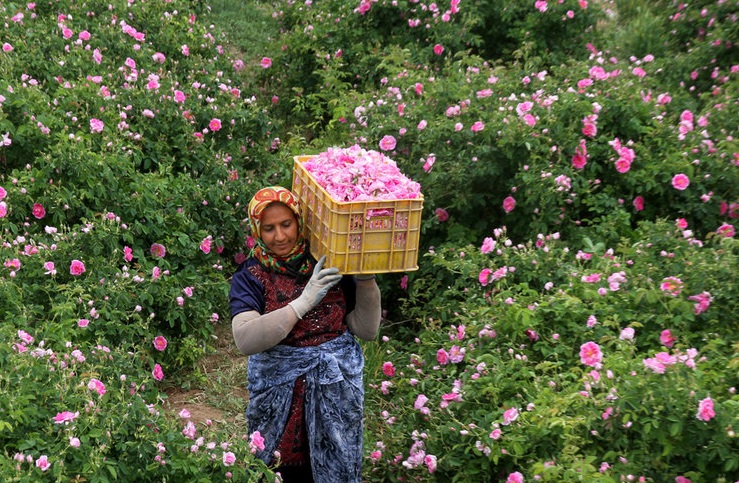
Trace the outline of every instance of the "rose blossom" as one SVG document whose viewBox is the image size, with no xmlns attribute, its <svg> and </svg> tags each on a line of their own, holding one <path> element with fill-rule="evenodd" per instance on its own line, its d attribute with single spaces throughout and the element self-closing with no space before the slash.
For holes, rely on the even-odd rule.
<svg viewBox="0 0 739 483">
<path fill-rule="evenodd" d="M 671 331 L 668 329 L 666 329 L 661 332 L 660 337 L 660 341 L 665 347 L 669 348 L 673 347 L 673 346 L 675 342 L 675 338 L 671 335 Z"/>
<path fill-rule="evenodd" d="M 602 358 L 602 353 L 600 348 L 598 344 L 592 341 L 586 343 L 581 345 L 580 351 L 580 355 L 581 363 L 588 366 L 596 366 L 601 362 Z"/>
<path fill-rule="evenodd" d="M 635 334 L 635 330 L 634 329 L 630 327 L 625 327 L 627 328 L 622 329 L 620 334 L 619 339 L 624 340 L 633 340 Z"/>
<path fill-rule="evenodd" d="M 413 199 L 420 196 L 420 185 L 405 176 L 393 160 L 378 151 L 362 149 L 358 144 L 347 148 L 332 147 L 302 163 L 305 169 L 319 185 L 327 191 L 333 200 L 341 202 L 357 201 Z"/>
<path fill-rule="evenodd" d="M 445 209 L 441 208 L 436 208 L 435 213 L 435 215 L 438 221 L 443 223 L 444 222 L 448 220 L 449 216 L 448 212 Z"/>
<path fill-rule="evenodd" d="M 524 479 L 523 475 L 519 472 L 510 473 L 506 480 L 506 483 L 524 483 Z M 546 10 L 546 2 L 542 2 L 544 3 L 544 5 L 543 9 Z"/>
<path fill-rule="evenodd" d="M 384 151 L 390 151 L 396 148 L 396 140 L 393 136 L 389 135 L 386 135 L 380 140 L 379 145 L 380 149 Z"/>
<path fill-rule="evenodd" d="M 515 209 L 516 203 L 516 199 L 511 196 L 507 196 L 503 201 L 503 208 L 506 213 L 509 213 Z"/>
<path fill-rule="evenodd" d="M 90 121 L 90 129 L 92 133 L 100 133 L 104 130 L 104 125 L 103 121 L 93 118 Z"/>
<path fill-rule="evenodd" d="M 157 381 L 159 381 L 163 380 L 164 376 L 164 374 L 161 365 L 157 363 L 154 367 L 152 374 L 153 378 Z"/>
<path fill-rule="evenodd" d="M 502 424 L 504 425 L 508 425 L 517 419 L 519 415 L 517 408 L 513 407 L 514 408 L 510 408 L 504 412 L 503 416 L 503 420 Z"/>
<path fill-rule="evenodd" d="M 714 418 L 716 414 L 714 410 L 714 404 L 711 398 L 707 397 L 699 402 L 698 409 L 696 416 L 699 419 L 707 422 Z"/>
<path fill-rule="evenodd" d="M 217 118 L 213 118 L 209 123 L 209 129 L 214 132 L 215 132 L 219 131 L 222 127 L 222 125 L 221 120 Z"/>
<path fill-rule="evenodd" d="M 168 342 L 166 338 L 160 335 L 154 338 L 153 343 L 155 349 L 159 351 L 163 351 L 167 348 Z"/>
<path fill-rule="evenodd" d="M 232 452 L 224 452 L 223 456 L 222 457 L 222 461 L 224 466 L 232 466 L 236 461 L 236 457 L 234 453 Z"/>
<path fill-rule="evenodd" d="M 48 458 L 46 455 L 42 455 L 36 460 L 35 464 L 37 468 L 38 467 L 43 472 L 47 471 L 50 467 L 51 465 L 52 464 L 48 462 Z"/>
<path fill-rule="evenodd" d="M 687 175 L 681 173 L 676 175 L 672 179 L 672 186 L 676 189 L 681 191 L 686 189 L 690 185 L 690 181 Z"/>
<path fill-rule="evenodd" d="M 644 208 L 644 200 L 643 196 L 636 196 L 633 201 L 633 205 L 636 211 L 642 211 Z"/>
<path fill-rule="evenodd" d="M 55 414 L 57 415 L 53 418 L 55 424 L 67 424 L 72 421 L 80 415 L 79 411 L 73 413 L 69 411 L 65 411 Z"/>
<path fill-rule="evenodd" d="M 86 270 L 84 263 L 80 261 L 75 259 L 76 260 L 72 260 L 70 267 L 70 274 L 76 276 L 78 276 L 85 272 Z"/>
<path fill-rule="evenodd" d="M 166 250 L 164 246 L 163 245 L 158 243 L 153 243 L 150 248 L 150 252 L 154 257 L 159 258 L 164 258 L 166 254 Z"/>
<path fill-rule="evenodd" d="M 730 224 L 725 223 L 723 224 L 717 228 L 716 232 L 717 234 L 727 238 L 733 238 L 735 235 L 735 230 L 734 226 Z"/>
<path fill-rule="evenodd" d="M 38 203 L 35 203 L 32 208 L 32 213 L 34 217 L 38 219 L 42 219 L 46 215 L 46 211 L 42 204 Z"/>
</svg>

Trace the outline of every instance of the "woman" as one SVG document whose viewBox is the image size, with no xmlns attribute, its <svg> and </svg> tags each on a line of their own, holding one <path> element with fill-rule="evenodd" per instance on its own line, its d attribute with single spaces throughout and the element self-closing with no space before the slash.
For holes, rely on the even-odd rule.
<svg viewBox="0 0 739 483">
<path fill-rule="evenodd" d="M 246 413 L 250 434 L 258 430 L 265 440 L 265 449 L 256 455 L 269 464 L 276 461 L 284 481 L 361 482 L 363 425 L 363 353 L 355 337 L 370 341 L 376 337 L 381 317 L 380 292 L 373 275 L 342 277 L 336 268 L 323 268 L 325 257 L 316 262 L 310 254 L 303 236 L 303 226 L 297 199 L 289 190 L 281 187 L 269 187 L 257 191 L 249 205 L 249 221 L 256 243 L 247 260 L 239 266 L 232 280 L 230 294 L 233 335 L 238 348 L 249 356 L 247 377 L 250 399 Z"/>
</svg>

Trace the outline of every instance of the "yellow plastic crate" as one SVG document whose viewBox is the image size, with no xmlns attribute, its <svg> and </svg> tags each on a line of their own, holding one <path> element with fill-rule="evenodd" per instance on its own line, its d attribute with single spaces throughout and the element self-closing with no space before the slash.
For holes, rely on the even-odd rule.
<svg viewBox="0 0 739 483">
<path fill-rule="evenodd" d="M 325 267 L 337 267 L 342 274 L 361 274 L 403 272 L 417 270 L 421 217 L 423 205 L 423 195 L 413 199 L 351 202 L 336 202 L 301 164 L 314 156 L 295 156 L 292 189 L 300 201 L 305 230 L 305 238 L 310 244 L 310 252 L 317 259 L 326 254 Z"/>
</svg>

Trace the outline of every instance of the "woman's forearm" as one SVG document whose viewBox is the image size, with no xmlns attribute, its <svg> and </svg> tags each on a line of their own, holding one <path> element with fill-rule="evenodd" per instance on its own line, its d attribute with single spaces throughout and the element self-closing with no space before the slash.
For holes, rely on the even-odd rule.
<svg viewBox="0 0 739 483">
<path fill-rule="evenodd" d="M 287 306 L 262 315 L 255 311 L 242 312 L 232 318 L 232 329 L 235 342 L 240 351 L 247 355 L 252 355 L 266 350 L 280 343 L 290 332 L 299 319 L 292 307 Z"/>
<path fill-rule="evenodd" d="M 373 340 L 377 335 L 382 317 L 381 310 L 381 294 L 378 286 L 374 278 L 366 279 L 356 278 L 356 302 L 354 310 L 347 317 L 347 324 L 351 332 L 362 340 Z"/>
</svg>

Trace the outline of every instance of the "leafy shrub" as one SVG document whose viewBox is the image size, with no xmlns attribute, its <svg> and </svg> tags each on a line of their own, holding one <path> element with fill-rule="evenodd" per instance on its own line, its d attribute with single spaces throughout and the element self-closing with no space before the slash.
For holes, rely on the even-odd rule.
<svg viewBox="0 0 739 483">
<path fill-rule="evenodd" d="M 147 350 L 139 348 L 129 354 L 92 342 L 73 343 L 86 328 L 69 329 L 66 333 L 40 328 L 27 332 L 6 324 L 1 328 L 3 340 L 8 341 L 0 350 L 0 364 L 3 368 L 0 383 L 4 396 L 0 400 L 3 454 L 0 454 L 0 475 L 4 481 L 33 481 L 52 480 L 71 481 L 83 475 L 90 481 L 211 481 L 235 478 L 241 481 L 259 481 L 259 476 L 270 474 L 265 465 L 251 455 L 249 438 L 236 435 L 224 436 L 206 426 L 198 427 L 184 413 L 179 420 L 164 416 L 152 373 L 146 374 L 154 367 Z"/>
<path fill-rule="evenodd" d="M 369 368 L 371 411 L 367 441 L 371 477 L 378 481 L 399 478 L 423 481 L 499 481 L 516 472 L 545 481 L 617 481 L 629 474 L 652 481 L 667 481 L 679 476 L 710 481 L 733 481 L 739 474 L 735 423 L 739 409 L 735 374 L 723 370 L 736 364 L 735 320 L 729 315 L 736 311 L 736 286 L 731 282 L 738 258 L 734 239 L 715 238 L 702 245 L 674 226 L 665 222 L 641 225 L 636 237 L 643 242 L 610 248 L 598 243 L 589 252 L 572 250 L 553 233 L 526 244 L 514 243 L 501 228 L 480 247 L 449 244 L 431 255 L 431 263 L 444 275 L 444 282 L 431 286 L 410 281 L 409 302 L 421 296 L 432 309 L 416 313 L 424 324 L 409 349 L 406 335 L 387 333 Z M 710 397 L 716 416 L 699 413 L 699 402 Z M 589 345 L 597 349 L 592 358 L 582 350 Z"/>
<path fill-rule="evenodd" d="M 252 192 L 265 184 L 290 184 L 291 156 L 335 145 L 360 144 L 374 149 L 385 135 L 397 138 L 390 156 L 424 188 L 425 204 L 420 271 L 381 279 L 389 318 L 410 321 L 383 329 L 388 341 L 368 345 L 367 478 L 517 480 L 516 472 L 548 481 L 646 479 L 736 480 L 736 322 L 725 314 L 736 313 L 734 220 L 737 215 L 736 11 L 731 2 L 588 2 L 448 2 L 275 2 L 275 21 L 283 29 L 263 61 L 238 59 L 213 26 L 203 2 L 60 2 L 1 4 L 0 71 L 0 306 L 4 317 L 0 355 L 0 439 L 0 478 L 8 482 L 65 479 L 167 481 L 272 478 L 270 470 L 252 458 L 249 436 L 218 431 L 194 427 L 161 413 L 159 376 L 172 381 L 205 353 L 215 324 L 226 317 L 228 275 L 244 250 L 246 206 Z M 604 357 L 594 368 L 580 361 L 579 347 L 589 342 L 597 344 Z M 54 424 L 55 415 L 80 412 L 69 424 Z"/>
<path fill-rule="evenodd" d="M 87 3 L 61 1 L 44 4 L 4 3 L 0 8 L 5 27 L 1 40 L 0 158 L 0 310 L 4 317 L 0 365 L 3 371 L 1 476 L 2 481 L 37 481 L 45 476 L 59 480 L 213 481 L 233 477 L 255 481 L 270 471 L 252 457 L 247 435 L 224 435 L 211 428 L 198 428 L 196 438 L 162 409 L 158 379 L 170 380 L 193 365 L 207 350 L 215 324 L 227 317 L 228 280 L 224 274 L 244 247 L 244 210 L 254 183 L 260 185 L 283 171 L 271 153 L 274 123 L 255 98 L 243 94 L 230 78 L 244 63 L 230 56 L 198 16 L 207 12 L 202 2 L 125 2 Z M 69 424 L 54 424 L 54 416 L 65 411 L 82 415 Z M 87 387 L 94 378 L 106 388 L 98 393 Z M 236 462 L 222 461 L 223 453 L 233 452 Z M 166 350 L 153 344 L 154 339 L 169 341 Z M 71 446 L 69 437 L 78 438 L 80 447 Z"/>
</svg>

